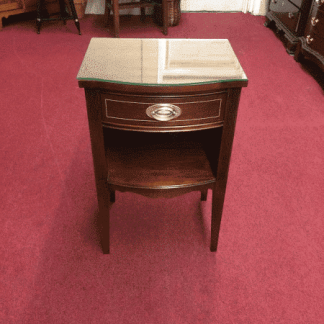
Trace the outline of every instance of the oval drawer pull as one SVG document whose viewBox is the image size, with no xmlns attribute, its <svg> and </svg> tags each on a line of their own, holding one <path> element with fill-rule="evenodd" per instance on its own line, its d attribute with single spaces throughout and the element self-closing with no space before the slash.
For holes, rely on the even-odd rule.
<svg viewBox="0 0 324 324">
<path fill-rule="evenodd" d="M 313 37 L 312 39 L 310 35 L 309 34 L 306 38 L 306 43 L 309 44 L 313 41 Z"/>
<path fill-rule="evenodd" d="M 170 104 L 156 104 L 152 106 L 151 106 L 146 109 L 146 114 L 151 118 L 153 118 L 159 121 L 168 121 L 173 119 L 181 115 L 181 109 L 177 106 Z"/>
<path fill-rule="evenodd" d="M 313 26 L 315 26 L 319 21 L 319 19 L 316 19 L 314 16 L 311 20 L 312 27 Z"/>
</svg>

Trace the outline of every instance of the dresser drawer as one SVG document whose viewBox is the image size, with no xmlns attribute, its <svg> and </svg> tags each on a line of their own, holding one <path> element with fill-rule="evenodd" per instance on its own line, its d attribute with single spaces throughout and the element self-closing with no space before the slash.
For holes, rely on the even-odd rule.
<svg viewBox="0 0 324 324">
<path fill-rule="evenodd" d="M 324 10 L 324 0 L 314 0 L 314 4 L 316 4 L 317 5 L 319 9 Z"/>
<path fill-rule="evenodd" d="M 305 36 L 307 45 L 313 50 L 317 52 L 321 55 L 324 56 L 324 38 L 318 37 L 318 35 L 312 33 Z"/>
<path fill-rule="evenodd" d="M 273 13 L 291 32 L 296 33 L 298 29 L 298 24 L 300 20 L 300 17 L 301 13 L 300 8 L 297 7 L 293 4 L 287 0 L 275 0 L 270 2 L 270 9 Z"/>
<path fill-rule="evenodd" d="M 315 33 L 324 38 L 324 11 L 318 9 L 318 6 L 313 5 L 313 6 L 309 19 L 305 33 L 305 36 Z"/>
<path fill-rule="evenodd" d="M 181 131 L 212 128 L 222 125 L 227 96 L 227 92 L 221 92 L 212 94 L 193 96 L 161 97 L 159 96 L 131 96 L 107 94 L 107 93 L 102 94 L 102 122 L 109 125 L 109 127 L 120 129 L 136 130 L 152 132 L 175 131 Z"/>
</svg>

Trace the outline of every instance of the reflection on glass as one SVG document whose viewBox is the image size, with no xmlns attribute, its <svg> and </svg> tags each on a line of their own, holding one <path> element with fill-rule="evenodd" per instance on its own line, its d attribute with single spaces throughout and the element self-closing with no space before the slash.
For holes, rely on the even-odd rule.
<svg viewBox="0 0 324 324">
<path fill-rule="evenodd" d="M 226 80 L 247 80 L 246 76 L 228 40 L 223 39 L 219 40 L 179 39 L 126 39 L 92 38 L 79 72 L 77 78 L 79 80 L 94 80 L 110 82 L 127 83 L 151 85 L 176 85 L 220 82 Z"/>
</svg>

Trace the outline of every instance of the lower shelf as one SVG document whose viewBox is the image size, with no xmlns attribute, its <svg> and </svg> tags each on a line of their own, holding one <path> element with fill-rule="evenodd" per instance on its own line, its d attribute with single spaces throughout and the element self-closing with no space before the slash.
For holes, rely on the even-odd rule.
<svg viewBox="0 0 324 324">
<path fill-rule="evenodd" d="M 118 131 L 109 129 L 106 133 L 106 153 L 108 169 L 108 184 L 118 186 L 129 188 L 148 189 L 171 189 L 193 187 L 200 187 L 204 185 L 212 184 L 216 181 L 215 174 L 217 167 L 218 151 L 216 155 L 213 149 L 217 149 L 215 138 L 208 137 L 216 132 L 200 131 L 188 133 L 175 133 L 169 134 L 143 133 L 124 131 Z"/>
</svg>

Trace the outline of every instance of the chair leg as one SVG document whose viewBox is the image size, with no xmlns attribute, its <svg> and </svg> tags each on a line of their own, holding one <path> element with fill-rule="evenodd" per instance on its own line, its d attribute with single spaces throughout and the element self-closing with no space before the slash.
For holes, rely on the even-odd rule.
<svg viewBox="0 0 324 324">
<path fill-rule="evenodd" d="M 205 190 L 201 191 L 201 201 L 206 201 L 207 199 L 208 190 Z"/>
<path fill-rule="evenodd" d="M 140 9 L 141 13 L 141 18 L 140 18 L 142 22 L 144 22 L 146 17 L 145 11 L 145 7 L 141 7 Z M 143 2 L 143 0 L 139 1 L 142 2 Z"/>
<path fill-rule="evenodd" d="M 114 32 L 114 37 L 119 37 L 119 5 L 118 0 L 112 0 L 113 6 L 113 14 Z"/>
<path fill-rule="evenodd" d="M 75 6 L 73 0 L 69 0 L 69 3 L 71 11 L 74 21 L 79 33 L 79 35 L 81 35 L 80 26 L 80 25 L 77 14 L 75 8 Z"/>
<path fill-rule="evenodd" d="M 44 0 L 38 0 L 37 3 L 37 13 L 36 24 L 37 34 L 40 34 L 41 22 L 42 24 L 41 17 L 41 12 L 43 5 L 42 7 L 43 1 Z"/>
<path fill-rule="evenodd" d="M 163 24 L 163 34 L 166 35 L 168 34 L 168 1 L 166 0 L 162 0 L 162 8 Z"/>
<path fill-rule="evenodd" d="M 66 25 L 66 19 L 64 19 L 68 17 L 67 11 L 66 13 L 66 8 L 65 1 L 63 0 L 59 0 L 60 12 L 61 17 L 63 20 L 64 25 Z"/>
</svg>

